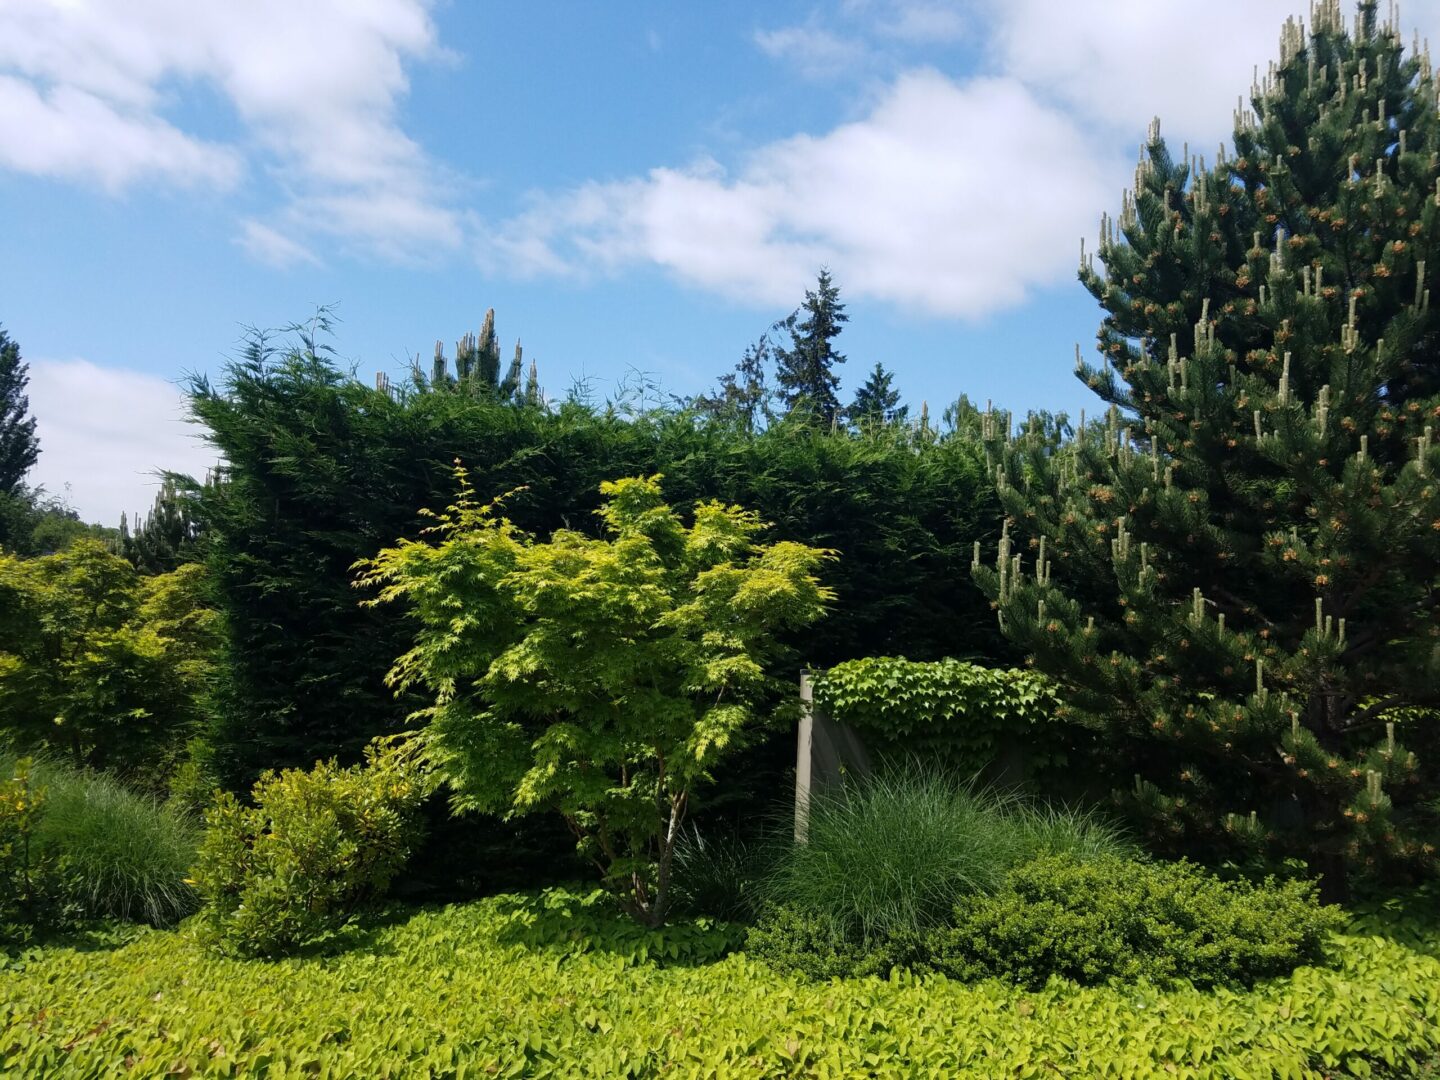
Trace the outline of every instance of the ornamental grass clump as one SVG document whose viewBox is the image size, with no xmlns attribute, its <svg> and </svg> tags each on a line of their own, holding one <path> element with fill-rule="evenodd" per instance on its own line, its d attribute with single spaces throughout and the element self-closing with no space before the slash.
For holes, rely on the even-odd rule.
<svg viewBox="0 0 1440 1080">
<path fill-rule="evenodd" d="M 198 822 L 180 808 L 130 790 L 109 774 L 74 771 L 60 767 L 37 765 L 37 776 L 46 788 L 46 804 L 36 826 L 34 841 L 43 855 L 53 858 L 62 869 L 66 892 L 85 915 L 145 922 L 155 926 L 170 926 L 195 910 L 199 901 L 186 879 L 200 840 Z"/>
<path fill-rule="evenodd" d="M 1128 852 L 1122 833 L 1094 813 L 1033 805 L 1015 796 L 976 787 L 936 770 L 892 770 L 834 791 L 812 795 L 805 843 L 787 844 L 763 884 L 762 895 L 772 908 L 784 908 L 804 919 L 807 936 L 870 949 L 895 938 L 914 938 L 947 923 L 957 897 L 996 890 L 1014 866 L 1043 852 L 1066 851 L 1081 857 Z"/>
<path fill-rule="evenodd" d="M 199 824 L 181 809 L 133 791 L 110 774 L 78 770 L 50 761 L 0 757 L 0 803 L 0 893 L 8 893 L 8 901 L 0 904 L 13 928 L 44 926 L 54 928 L 82 918 L 111 918 L 169 927 L 196 909 L 197 897 L 185 880 L 198 846 Z"/>
<path fill-rule="evenodd" d="M 1008 868 L 1024 855 L 1023 838 L 996 797 L 982 796 L 937 772 L 891 772 L 837 791 L 819 792 L 811 796 L 806 842 L 789 846 L 764 885 L 765 900 L 815 919 L 831 939 L 869 946 L 900 933 L 927 930 L 944 922 L 958 895 L 997 888 Z"/>
</svg>

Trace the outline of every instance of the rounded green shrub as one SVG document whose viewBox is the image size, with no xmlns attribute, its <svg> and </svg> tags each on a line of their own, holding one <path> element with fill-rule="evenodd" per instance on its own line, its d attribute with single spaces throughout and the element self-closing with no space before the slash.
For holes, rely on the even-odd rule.
<svg viewBox="0 0 1440 1080">
<path fill-rule="evenodd" d="M 834 923 L 820 915 L 794 908 L 771 905 L 764 910 L 746 935 L 745 952 L 750 958 L 762 961 L 778 971 L 797 974 L 820 982 L 835 977 L 885 976 L 894 966 L 907 966 L 916 959 L 919 939 L 903 930 L 884 936 L 874 936 L 867 942 L 861 943 L 837 934 Z"/>
<path fill-rule="evenodd" d="M 933 933 L 927 942 L 928 966 L 963 981 L 997 976 L 1033 988 L 1056 976 L 1084 984 L 1147 979 L 1159 984 L 1184 979 L 1198 986 L 1246 986 L 1322 958 L 1323 939 L 1343 921 L 1338 909 L 1317 904 L 1311 883 L 1223 881 L 1189 863 L 1148 863 L 1103 854 L 1086 860 L 1069 853 L 1043 856 L 1017 868 L 994 894 L 963 896 L 955 906 L 953 925 Z"/>
<path fill-rule="evenodd" d="M 201 936 L 222 951 L 240 956 L 282 955 L 342 929 L 361 904 L 383 893 L 418 838 L 418 807 L 425 793 L 417 768 L 402 752 L 370 747 L 365 765 L 341 768 L 334 761 L 317 763 L 311 771 L 289 770 L 264 774 L 252 789 L 253 807 L 242 806 L 230 793 L 220 795 L 206 813 L 206 829 L 193 878 L 205 902 L 200 917 Z"/>
</svg>

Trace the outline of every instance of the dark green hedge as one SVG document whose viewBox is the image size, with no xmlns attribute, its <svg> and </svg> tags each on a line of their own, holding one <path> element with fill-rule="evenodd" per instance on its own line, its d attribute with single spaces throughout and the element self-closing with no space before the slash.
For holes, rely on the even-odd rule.
<svg viewBox="0 0 1440 1080">
<path fill-rule="evenodd" d="M 1003 655 L 992 615 L 967 573 L 974 541 L 995 534 L 999 518 L 982 457 L 971 439 L 922 437 L 895 428 L 862 436 L 784 424 L 756 436 L 680 412 L 664 411 L 634 417 L 573 403 L 546 410 L 427 390 L 392 396 L 363 386 L 310 349 L 273 357 L 257 346 L 214 386 L 200 379 L 192 388 L 192 407 L 228 463 L 227 482 L 205 493 L 201 510 L 209 536 L 207 557 L 231 634 L 218 720 L 211 736 L 216 770 L 230 787 L 241 788 L 265 767 L 306 767 L 333 754 L 352 761 L 373 735 L 401 727 L 409 706 L 394 700 L 381 681 L 392 660 L 410 644 L 410 629 L 399 611 L 361 609 L 351 583 L 353 562 L 423 527 L 420 508 L 440 509 L 453 498 L 451 467 L 461 458 L 481 494 L 524 488 L 506 506 L 521 527 L 543 534 L 561 526 L 591 528 L 602 479 L 660 472 L 673 505 L 716 498 L 754 509 L 774 525 L 774 536 L 837 549 L 841 557 L 828 578 L 839 594 L 832 616 L 794 641 L 800 661 L 818 666 L 869 654 L 902 651 L 922 659 L 956 654 Z"/>
</svg>

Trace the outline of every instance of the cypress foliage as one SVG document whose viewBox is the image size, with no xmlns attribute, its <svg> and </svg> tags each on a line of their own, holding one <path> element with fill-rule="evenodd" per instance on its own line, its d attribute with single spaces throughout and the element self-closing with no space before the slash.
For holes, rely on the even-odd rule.
<svg viewBox="0 0 1440 1080">
<path fill-rule="evenodd" d="M 1352 34 L 1335 3 L 1323 2 L 1308 33 L 1294 20 L 1285 25 L 1280 58 L 1253 92 L 1253 110 L 1237 113 L 1233 152 L 1213 164 L 1173 157 L 1155 125 L 1118 221 L 1102 220 L 1099 269 L 1084 254 L 1079 277 L 1105 308 L 1098 367 L 1077 359 L 1077 373 L 1110 407 L 1103 423 L 1086 425 L 1062 450 L 1036 432 L 1012 437 L 1008 417 L 989 416 L 987 436 L 1009 523 L 995 566 L 976 565 L 975 576 L 998 606 L 1006 633 L 1110 731 L 1116 758 L 1135 767 L 1128 798 L 1159 841 L 1239 861 L 1300 856 L 1325 873 L 1332 896 L 1344 894 L 1347 872 L 1434 868 L 1440 778 L 1440 667 L 1440 446 L 1440 321 L 1429 297 L 1440 266 L 1440 128 L 1429 56 L 1406 56 L 1396 27 L 1378 23 L 1374 2 L 1361 3 Z"/>
<path fill-rule="evenodd" d="M 370 737 L 400 727 L 415 703 L 393 699 L 383 675 L 412 637 L 403 612 L 361 609 L 351 564 L 426 526 L 417 509 L 441 510 L 453 500 L 452 464 L 461 459 L 481 497 L 524 488 L 506 501 L 517 526 L 543 536 L 561 527 L 594 530 L 602 480 L 660 473 L 674 505 L 688 510 L 699 500 L 717 499 L 753 508 L 773 526 L 766 540 L 793 540 L 841 552 L 828 580 L 838 592 L 832 616 L 792 641 L 809 664 L 827 664 L 858 655 L 904 653 L 920 660 L 949 654 L 1008 655 L 986 613 L 984 598 L 964 574 L 972 542 L 997 534 L 997 508 L 978 445 L 972 439 L 918 439 L 902 428 L 863 437 L 786 420 L 757 435 L 689 413 L 657 412 L 631 417 L 573 402 L 529 406 L 452 393 L 375 391 L 341 374 L 312 343 L 278 353 L 258 339 L 217 385 L 195 381 L 191 405 L 226 461 L 224 480 L 202 494 L 206 560 L 231 633 L 215 742 L 216 764 L 229 785 L 247 784 L 263 767 L 311 765 L 318 756 L 356 760 Z"/>
</svg>

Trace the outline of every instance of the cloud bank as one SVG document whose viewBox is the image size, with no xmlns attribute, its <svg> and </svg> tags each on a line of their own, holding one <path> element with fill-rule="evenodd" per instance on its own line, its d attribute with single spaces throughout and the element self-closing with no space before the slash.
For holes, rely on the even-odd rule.
<svg viewBox="0 0 1440 1080">
<path fill-rule="evenodd" d="M 405 63 L 444 58 L 426 0 L 248 0 L 244 3 L 197 3 L 181 0 L 8 0 L 0 4 L 0 167 L 94 185 L 114 194 L 143 183 L 226 191 L 259 173 L 275 178 L 288 196 L 267 222 L 245 222 L 238 242 L 269 261 L 305 262 L 295 249 L 276 256 L 276 238 L 314 234 L 398 259 L 460 244 L 459 218 L 439 166 L 400 127 L 396 111 L 408 88 Z M 207 137 L 172 118 L 201 90 L 218 94 L 242 128 L 238 138 Z"/>
<path fill-rule="evenodd" d="M 83 359 L 61 360 L 42 359 L 30 362 L 28 394 L 40 441 L 39 460 L 26 479 L 29 484 L 42 485 L 52 494 L 63 496 L 86 520 L 114 527 L 122 514 L 148 513 L 158 487 L 157 469 L 202 476 L 217 463 L 217 453 L 199 438 L 199 429 L 185 421 L 185 400 L 176 386 L 153 375 L 98 365 Z"/>
<path fill-rule="evenodd" d="M 824 82 L 884 83 L 873 107 L 861 118 L 819 134 L 801 134 L 754 149 L 737 161 L 659 165 L 631 178 L 533 194 L 530 210 L 502 224 L 496 266 L 533 275 L 619 274 L 634 266 L 659 266 L 690 286 L 766 305 L 794 305 L 820 265 L 829 265 L 848 294 L 938 316 L 972 319 L 1015 308 L 1040 288 L 1071 277 L 1081 236 L 1093 236 L 1101 210 L 1116 210 L 1150 118 L 1159 114 L 1169 141 L 1213 158 L 1239 94 L 1248 94 L 1254 67 L 1268 65 L 1294 0 L 1218 0 L 1205 10 L 1147 0 L 971 0 L 845 0 L 813 11 L 802 24 L 759 28 L 754 46 L 793 73 Z M 961 78 L 914 62 L 914 56 L 958 43 L 971 45 L 982 69 Z M 1423 33 L 1440 26 L 1440 1 L 1426 0 L 1405 10 Z"/>
<path fill-rule="evenodd" d="M 956 82 L 931 69 L 900 76 L 867 116 L 819 136 L 801 135 L 762 147 L 730 172 L 714 161 L 655 169 L 643 177 L 536 197 L 530 211 L 507 224 L 499 247 L 507 265 L 534 273 L 580 274 L 617 271 L 637 263 L 659 264 L 689 284 L 755 302 L 796 301 L 822 264 L 831 266 L 849 293 L 941 315 L 975 316 L 1020 302 L 1031 287 L 1051 280 L 1076 259 L 1072 244 L 1058 249 L 1053 237 L 1070 235 L 1108 196 L 1104 166 L 1064 116 L 1040 102 L 1017 80 L 1001 77 Z"/>
</svg>

